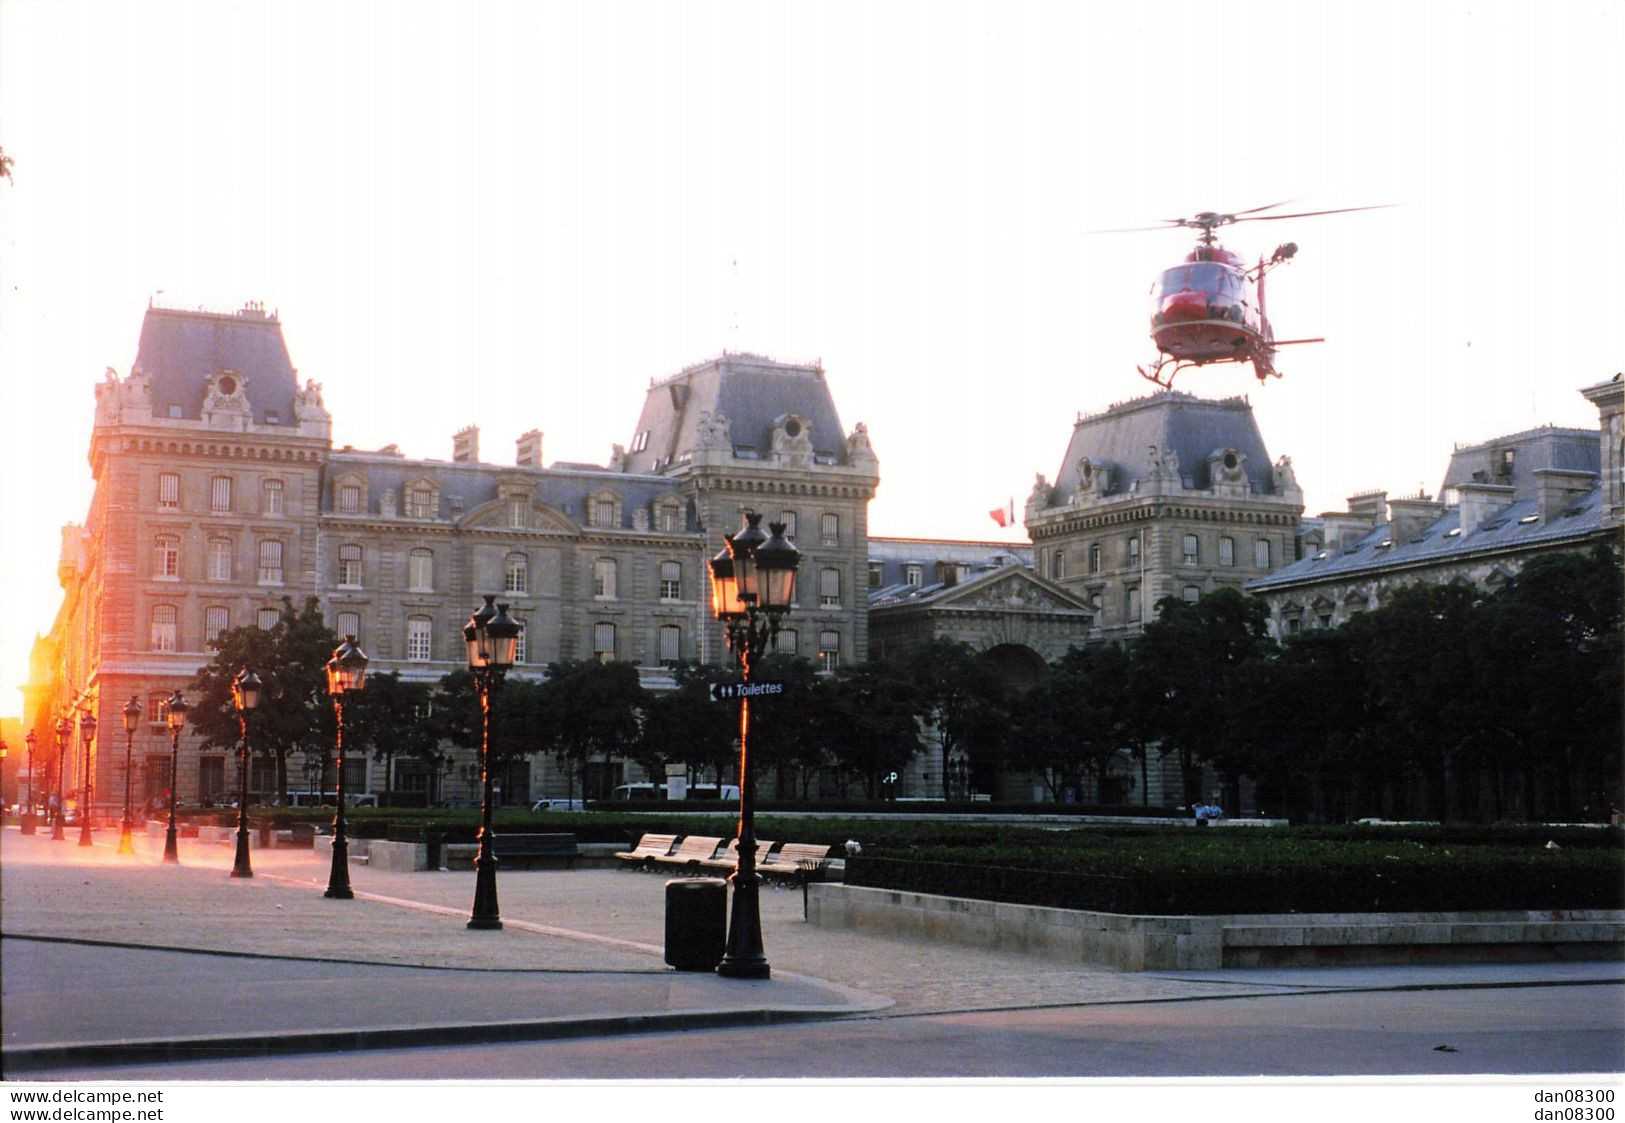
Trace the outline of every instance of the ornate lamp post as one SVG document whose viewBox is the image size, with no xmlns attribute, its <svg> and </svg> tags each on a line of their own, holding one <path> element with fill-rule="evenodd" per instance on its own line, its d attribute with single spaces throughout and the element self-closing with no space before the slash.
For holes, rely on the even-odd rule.
<svg viewBox="0 0 1625 1123">
<path fill-rule="evenodd" d="M 771 537 L 759 529 L 761 514 L 746 512 L 746 525 L 727 541 L 727 549 L 711 560 L 713 612 L 723 622 L 728 646 L 740 668 L 744 683 L 750 684 L 754 667 L 778 633 L 780 618 L 790 611 L 800 553 L 784 536 L 785 524 L 770 523 Z M 771 974 L 762 946 L 754 821 L 754 777 L 748 761 L 749 701 L 748 692 L 740 700 L 739 759 L 740 810 L 736 869 L 731 878 L 733 898 L 726 949 L 716 971 L 725 977 L 766 978 Z"/>
<path fill-rule="evenodd" d="M 247 808 L 248 774 L 249 762 L 247 732 L 247 714 L 258 706 L 262 687 L 261 680 L 250 670 L 244 667 L 234 679 L 232 685 L 233 702 L 238 714 L 240 734 L 239 773 L 240 784 L 238 825 L 234 865 L 230 876 L 236 878 L 249 878 L 253 876 L 250 862 Z"/>
<path fill-rule="evenodd" d="M 166 721 L 172 737 L 172 754 L 169 790 L 168 824 L 165 839 L 163 862 L 171 864 L 178 863 L 177 823 L 176 814 L 178 791 L 178 749 L 180 735 L 190 708 L 178 690 L 172 693 L 166 704 Z"/>
<path fill-rule="evenodd" d="M 467 928 L 491 930 L 501 928 L 496 879 L 497 862 L 492 851 L 492 774 L 490 764 L 490 723 L 492 695 L 514 663 L 522 625 L 508 614 L 506 605 L 496 606 L 494 595 L 484 595 L 484 605 L 473 613 L 463 631 L 468 654 L 468 663 L 479 692 L 482 712 L 481 771 L 482 781 L 482 823 L 478 837 L 479 847 L 476 859 L 476 893 Z"/>
<path fill-rule="evenodd" d="M 56 787 L 57 803 L 53 818 L 52 841 L 65 840 L 64 824 L 66 804 L 63 776 L 67 747 L 71 742 L 73 734 L 73 722 L 64 714 L 59 719 L 55 728 L 57 747 L 57 783 Z"/>
<path fill-rule="evenodd" d="M 345 820 L 345 791 L 343 747 L 344 699 L 347 694 L 361 690 L 365 684 L 366 667 L 370 661 L 353 636 L 348 634 L 326 664 L 328 687 L 335 708 L 336 730 L 337 807 L 335 813 L 333 850 L 329 884 L 324 896 L 337 899 L 353 899 L 348 870 L 348 850 Z"/>
<path fill-rule="evenodd" d="M 81 829 L 78 845 L 84 848 L 93 845 L 91 822 L 93 783 L 93 767 L 92 748 L 98 723 L 93 713 L 87 711 L 80 716 L 79 729 L 82 748 Z"/>
<path fill-rule="evenodd" d="M 31 835 L 37 831 L 34 801 L 32 794 L 32 783 L 35 765 L 35 752 L 37 745 L 37 736 L 31 729 L 24 737 L 27 753 L 29 774 L 28 775 L 26 802 L 20 828 L 21 833 Z"/>
<path fill-rule="evenodd" d="M 129 702 L 121 711 L 126 738 L 126 753 L 123 815 L 117 854 L 133 856 L 131 805 L 133 735 L 140 718 L 142 709 L 138 696 L 132 696 Z"/>
</svg>

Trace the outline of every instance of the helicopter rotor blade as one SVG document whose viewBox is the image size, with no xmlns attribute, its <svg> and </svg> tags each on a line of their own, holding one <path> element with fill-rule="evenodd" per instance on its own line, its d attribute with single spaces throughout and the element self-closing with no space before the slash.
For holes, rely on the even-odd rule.
<svg viewBox="0 0 1625 1123">
<path fill-rule="evenodd" d="M 1259 215 L 1251 217 L 1234 219 L 1234 221 L 1268 221 L 1344 213 L 1394 208 L 1403 204 L 1382 204 L 1376 205 L 1274 215 Z"/>
</svg>

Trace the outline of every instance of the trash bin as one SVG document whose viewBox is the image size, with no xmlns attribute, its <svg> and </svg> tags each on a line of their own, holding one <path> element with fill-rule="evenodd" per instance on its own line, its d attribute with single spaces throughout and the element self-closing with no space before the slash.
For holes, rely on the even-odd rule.
<svg viewBox="0 0 1625 1123">
<path fill-rule="evenodd" d="M 716 878 L 678 878 L 666 882 L 665 962 L 679 970 L 707 971 L 715 968 L 723 958 L 726 940 L 727 882 Z"/>
</svg>

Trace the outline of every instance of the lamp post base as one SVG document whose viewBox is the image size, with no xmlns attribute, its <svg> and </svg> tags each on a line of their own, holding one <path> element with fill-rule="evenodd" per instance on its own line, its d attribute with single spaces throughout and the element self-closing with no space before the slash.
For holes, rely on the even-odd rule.
<svg viewBox="0 0 1625 1123">
<path fill-rule="evenodd" d="M 467 928 L 479 930 L 500 930 L 502 926 L 497 894 L 496 875 L 497 860 L 490 852 L 489 836 L 482 833 L 482 843 L 480 852 L 476 859 L 476 893 Z"/>
<path fill-rule="evenodd" d="M 163 862 L 167 864 L 178 864 L 178 847 L 176 826 L 170 825 L 166 832 Z"/>
<path fill-rule="evenodd" d="M 134 851 L 132 833 L 133 825 L 127 816 L 121 823 L 120 838 L 117 850 L 118 854 L 124 856 L 134 856 Z"/>
<path fill-rule="evenodd" d="M 253 877 L 250 861 L 250 842 L 247 830 L 239 829 L 236 838 L 236 847 L 234 865 L 230 873 L 232 878 L 249 878 Z"/>
<path fill-rule="evenodd" d="M 326 898 L 352 900 L 354 896 L 350 883 L 348 872 L 348 852 L 347 841 L 343 835 L 337 835 L 333 845 L 333 855 L 329 885 L 324 894 Z"/>
<path fill-rule="evenodd" d="M 737 873 L 729 879 L 733 884 L 733 898 L 726 949 L 723 958 L 716 968 L 717 975 L 733 978 L 765 979 L 770 977 L 771 970 L 763 950 L 761 934 L 758 891 L 761 879 L 753 873 L 744 879 Z"/>
<path fill-rule="evenodd" d="M 59 812 L 54 816 L 50 838 L 54 841 L 60 841 L 65 840 L 65 834 L 62 814 Z"/>
<path fill-rule="evenodd" d="M 93 840 L 88 811 L 83 820 L 80 834 L 77 845 L 81 847 L 87 847 L 93 845 Z"/>
</svg>

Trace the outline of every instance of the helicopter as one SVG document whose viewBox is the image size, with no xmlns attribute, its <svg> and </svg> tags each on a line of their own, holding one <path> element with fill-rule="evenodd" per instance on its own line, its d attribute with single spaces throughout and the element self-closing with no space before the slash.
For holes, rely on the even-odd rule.
<svg viewBox="0 0 1625 1123">
<path fill-rule="evenodd" d="M 1321 338 L 1276 340 L 1265 310 L 1265 275 L 1275 267 L 1291 261 L 1299 249 L 1295 242 L 1284 242 L 1252 266 L 1216 241 L 1214 230 L 1237 222 L 1281 220 L 1386 208 L 1392 204 L 1281 214 L 1262 214 L 1288 204 L 1278 203 L 1235 213 L 1205 212 L 1130 231 L 1159 230 L 1177 227 L 1199 230 L 1197 244 L 1181 263 L 1162 272 L 1151 287 L 1151 332 L 1160 355 L 1153 365 L 1137 367 L 1141 376 L 1169 390 L 1176 375 L 1187 368 L 1225 362 L 1250 363 L 1259 381 L 1281 376 L 1273 364 L 1277 347 L 1325 341 Z"/>
</svg>

